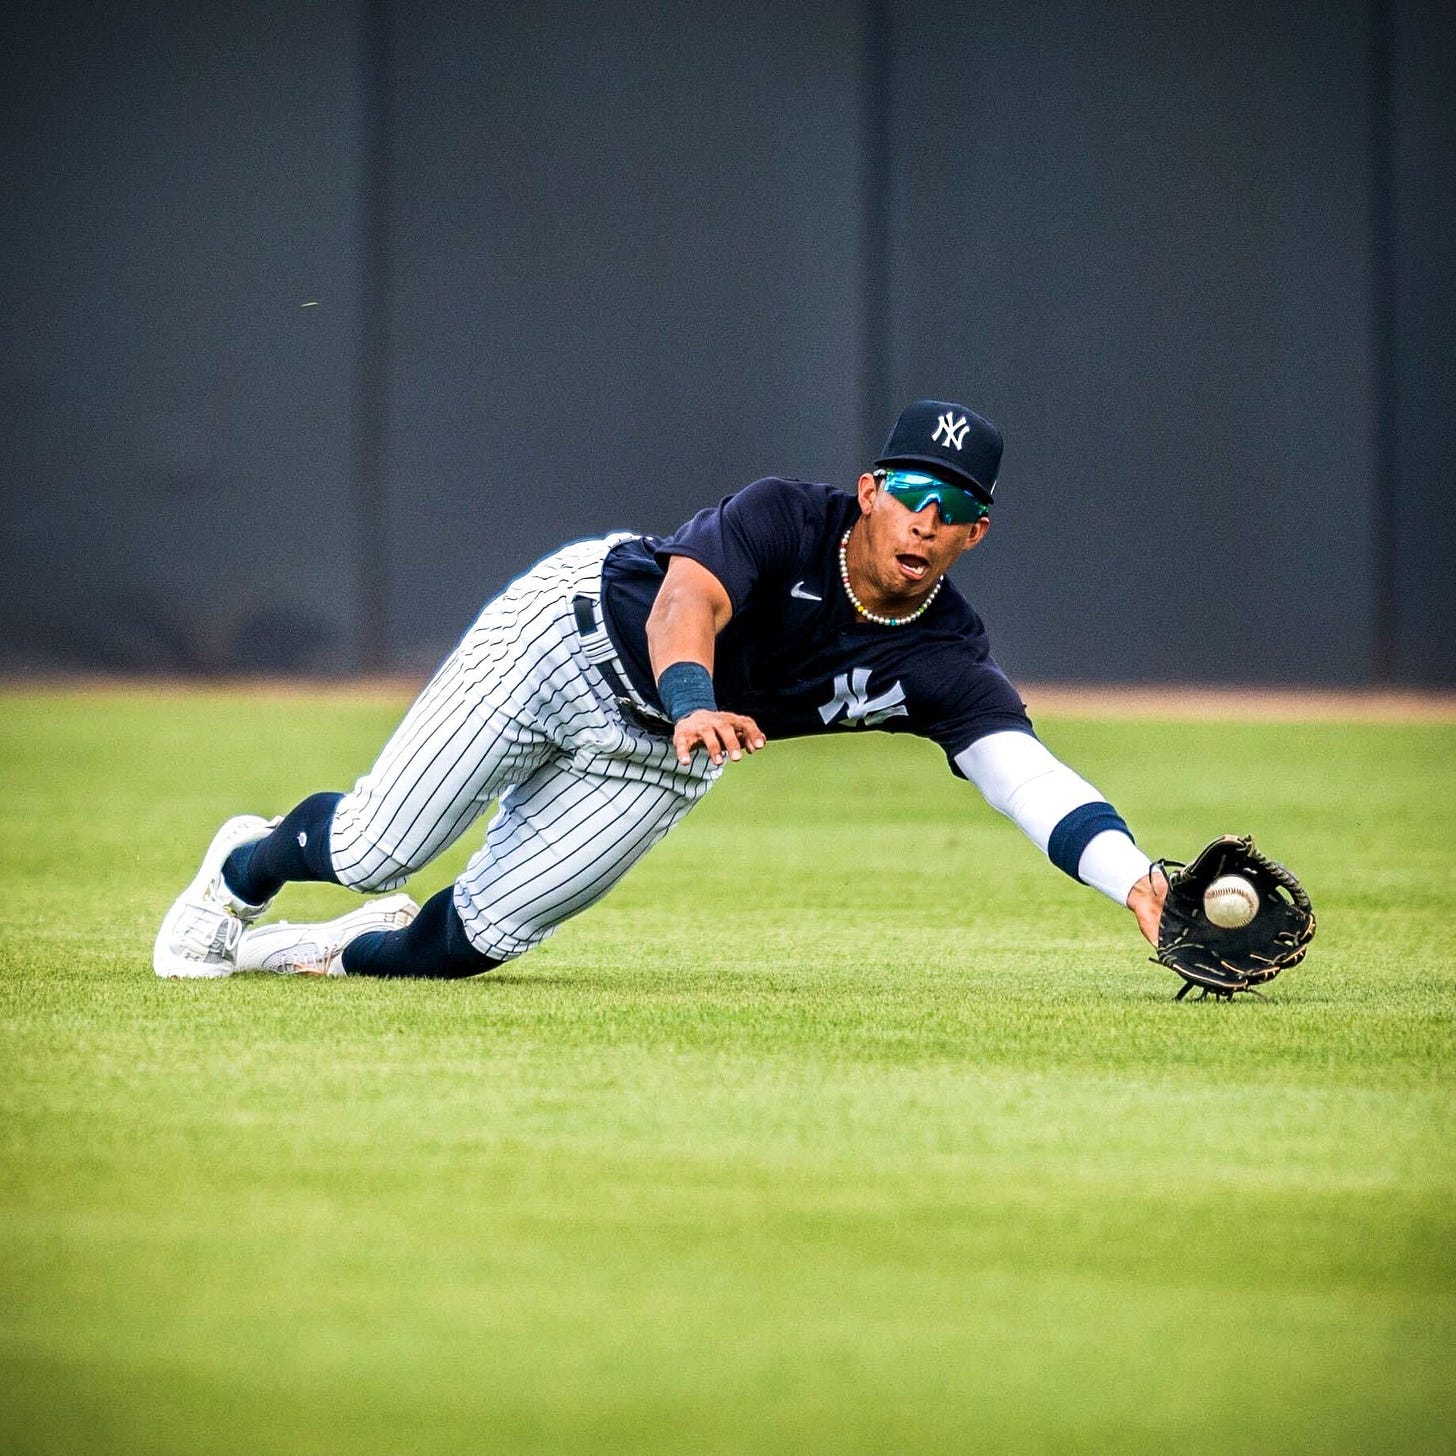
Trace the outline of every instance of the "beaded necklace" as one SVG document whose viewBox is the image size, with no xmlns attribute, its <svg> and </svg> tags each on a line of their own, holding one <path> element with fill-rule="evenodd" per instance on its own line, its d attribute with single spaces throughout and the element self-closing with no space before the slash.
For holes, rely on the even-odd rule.
<svg viewBox="0 0 1456 1456">
<path fill-rule="evenodd" d="M 882 626 L 893 627 L 910 624 L 924 614 L 935 599 L 944 581 L 943 577 L 938 580 L 925 600 L 915 611 L 904 617 L 889 617 L 871 612 L 861 603 L 851 585 L 847 563 L 847 548 L 853 526 L 844 533 L 839 544 L 838 553 L 840 574 L 843 587 L 856 613 L 871 622 Z"/>
</svg>

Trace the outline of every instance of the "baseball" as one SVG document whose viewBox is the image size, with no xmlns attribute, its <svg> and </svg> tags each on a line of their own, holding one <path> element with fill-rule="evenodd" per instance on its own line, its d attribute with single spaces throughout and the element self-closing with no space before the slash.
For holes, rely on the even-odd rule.
<svg viewBox="0 0 1456 1456">
<path fill-rule="evenodd" d="M 1225 875 L 1216 879 L 1208 886 L 1203 898 L 1204 909 L 1208 919 L 1213 925 L 1226 929 L 1242 928 L 1251 922 L 1258 910 L 1259 898 L 1256 889 L 1250 881 L 1238 875 Z"/>
</svg>

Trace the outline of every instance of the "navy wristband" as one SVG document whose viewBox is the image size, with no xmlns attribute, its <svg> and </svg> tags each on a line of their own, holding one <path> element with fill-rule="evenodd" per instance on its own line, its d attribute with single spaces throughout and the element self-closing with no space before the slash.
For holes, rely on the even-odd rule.
<svg viewBox="0 0 1456 1456">
<path fill-rule="evenodd" d="M 716 711 L 717 707 L 711 676 L 705 667 L 696 662 L 680 661 L 669 665 L 662 673 L 657 682 L 658 693 L 666 715 L 674 723 L 698 710 Z"/>
<path fill-rule="evenodd" d="M 1108 830 L 1116 830 L 1132 838 L 1129 828 L 1110 803 L 1097 801 L 1072 810 L 1058 822 L 1051 833 L 1047 853 L 1053 864 L 1073 879 L 1080 879 L 1078 870 L 1082 853 L 1094 837 Z"/>
</svg>

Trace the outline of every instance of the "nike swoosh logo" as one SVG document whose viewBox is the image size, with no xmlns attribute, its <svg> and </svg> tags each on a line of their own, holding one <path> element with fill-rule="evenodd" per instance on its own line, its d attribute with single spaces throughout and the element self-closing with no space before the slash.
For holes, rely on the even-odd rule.
<svg viewBox="0 0 1456 1456">
<path fill-rule="evenodd" d="M 804 585 L 804 581 L 802 579 L 791 588 L 791 596 L 799 599 L 813 601 L 822 601 L 823 597 L 808 592 L 803 589 Z"/>
</svg>

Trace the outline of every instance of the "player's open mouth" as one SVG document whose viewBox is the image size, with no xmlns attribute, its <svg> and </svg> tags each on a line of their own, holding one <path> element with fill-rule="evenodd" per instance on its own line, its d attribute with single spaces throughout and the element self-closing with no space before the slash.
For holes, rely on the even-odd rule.
<svg viewBox="0 0 1456 1456">
<path fill-rule="evenodd" d="M 901 570 L 909 579 L 918 581 L 926 575 L 929 569 L 929 563 L 925 558 L 911 554 L 899 554 L 896 558 Z"/>
</svg>

